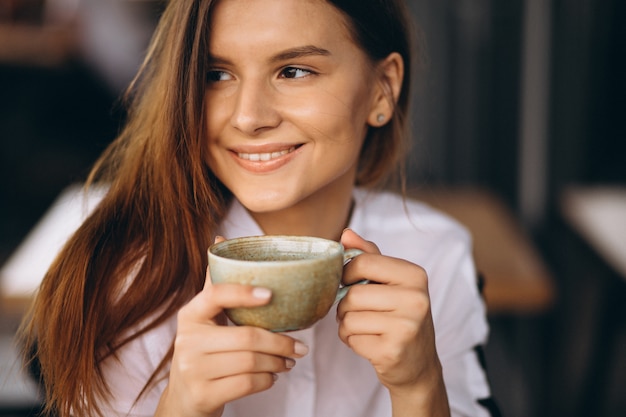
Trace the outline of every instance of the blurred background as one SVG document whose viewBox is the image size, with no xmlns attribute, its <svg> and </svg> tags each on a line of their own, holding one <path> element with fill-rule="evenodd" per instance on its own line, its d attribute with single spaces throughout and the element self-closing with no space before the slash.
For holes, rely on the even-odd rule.
<svg viewBox="0 0 626 417">
<path fill-rule="evenodd" d="M 623 116 L 626 112 L 626 3 L 622 0 L 411 0 L 407 1 L 423 34 L 423 63 L 415 83 L 412 116 L 414 146 L 409 158 L 410 192 L 449 211 L 467 224 L 476 239 L 479 270 L 483 264 L 492 338 L 485 352 L 494 394 L 504 416 L 626 416 L 626 168 L 626 131 Z M 118 99 L 140 63 L 165 1 L 151 0 L 0 0 L 0 266 L 5 265 L 56 199 L 71 184 L 83 181 L 96 157 L 116 135 L 125 116 Z M 0 416 L 25 416 L 38 407 L 37 391 L 15 364 L 11 342 L 21 312 L 0 296 Z M 500 298 L 495 289 L 507 290 L 507 272 L 517 263 L 536 266 L 510 290 L 511 298 Z M 514 244 L 508 249 L 489 228 L 508 230 Z"/>
</svg>

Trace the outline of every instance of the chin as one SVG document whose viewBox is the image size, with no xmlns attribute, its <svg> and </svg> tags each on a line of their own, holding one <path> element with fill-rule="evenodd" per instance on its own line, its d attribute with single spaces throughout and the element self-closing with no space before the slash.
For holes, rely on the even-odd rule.
<svg viewBox="0 0 626 417">
<path fill-rule="evenodd" d="M 259 194 L 253 195 L 246 194 L 240 195 L 235 195 L 241 204 L 248 210 L 254 213 L 268 213 L 286 209 L 292 206 L 297 202 L 290 198 L 288 198 L 284 192 L 265 192 L 260 195 Z"/>
</svg>

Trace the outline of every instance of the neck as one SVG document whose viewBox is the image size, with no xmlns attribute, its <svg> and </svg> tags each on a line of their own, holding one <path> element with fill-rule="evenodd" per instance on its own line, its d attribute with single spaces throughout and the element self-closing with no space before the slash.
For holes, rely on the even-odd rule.
<svg viewBox="0 0 626 417">
<path fill-rule="evenodd" d="M 303 200 L 295 205 L 283 210 L 265 213 L 250 213 L 266 234 L 281 235 L 291 235 L 314 236 L 338 241 L 344 228 L 348 226 L 353 202 L 352 198 L 353 178 L 348 178 L 344 181 L 337 181 Z"/>
</svg>

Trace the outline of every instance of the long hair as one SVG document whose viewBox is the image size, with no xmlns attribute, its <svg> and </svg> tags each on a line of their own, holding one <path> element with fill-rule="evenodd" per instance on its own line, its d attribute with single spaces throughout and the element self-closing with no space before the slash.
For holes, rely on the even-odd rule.
<svg viewBox="0 0 626 417">
<path fill-rule="evenodd" d="M 225 213 L 232 196 L 210 171 L 205 162 L 204 103 L 211 11 L 215 0 L 177 0 L 169 2 L 159 22 L 143 64 L 128 90 L 128 117 L 124 129 L 96 163 L 87 181 L 87 186 L 100 182 L 107 184 L 109 191 L 99 205 L 69 240 L 47 272 L 21 329 L 25 360 L 39 362 L 47 412 L 55 412 L 59 417 L 102 415 L 98 404 L 110 394 L 100 364 L 128 342 L 159 325 L 174 314 L 202 288 L 207 262 L 204 253 Z M 332 1 L 346 16 L 357 44 L 375 61 L 394 51 L 400 52 L 408 63 L 411 59 L 400 1 L 361 1 Z M 369 132 L 361 155 L 359 183 L 366 185 L 376 183 L 397 161 L 408 99 L 408 81 L 406 81 L 393 120 L 389 125 Z M 172 357 L 172 347 L 144 388 L 148 389 Z M 72 361 L 71 365 L 59 358 L 60 352 Z M 387 15 L 384 26 L 377 21 Z"/>
</svg>

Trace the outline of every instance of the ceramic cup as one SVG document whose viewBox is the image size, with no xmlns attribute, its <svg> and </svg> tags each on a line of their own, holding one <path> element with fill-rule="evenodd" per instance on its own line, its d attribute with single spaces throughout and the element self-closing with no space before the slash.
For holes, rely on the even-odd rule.
<svg viewBox="0 0 626 417">
<path fill-rule="evenodd" d="M 350 287 L 341 285 L 343 265 L 363 252 L 357 249 L 345 250 L 340 243 L 322 238 L 298 236 L 253 236 L 231 239 L 212 245 L 208 252 L 210 275 L 213 283 L 237 283 L 269 288 L 272 292 L 272 298 L 268 304 L 260 307 L 226 309 L 226 314 L 234 324 L 255 326 L 278 332 L 283 332 L 303 329 L 309 327 L 326 315 L 333 304 L 345 296 Z"/>
</svg>

